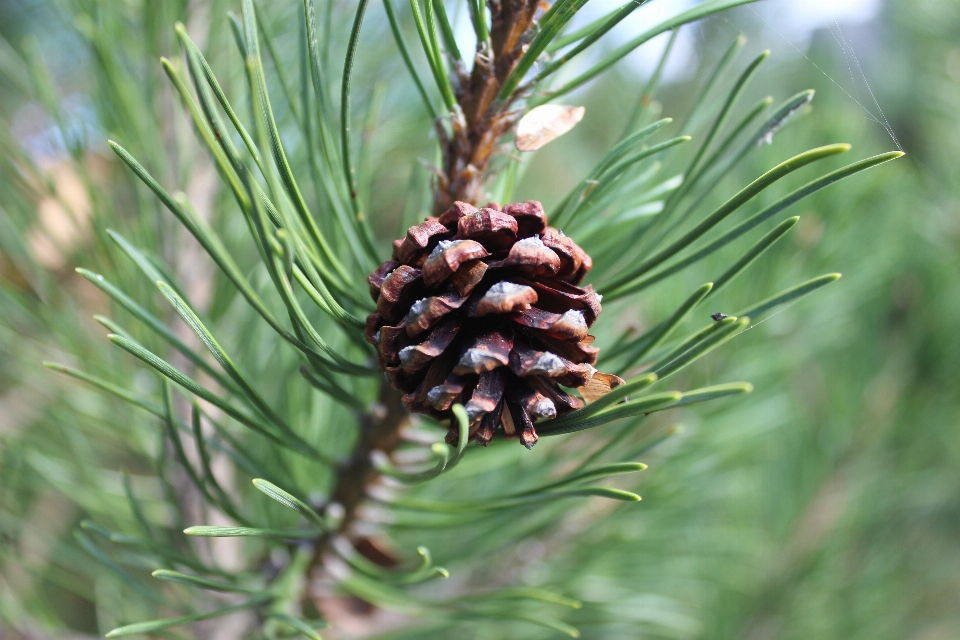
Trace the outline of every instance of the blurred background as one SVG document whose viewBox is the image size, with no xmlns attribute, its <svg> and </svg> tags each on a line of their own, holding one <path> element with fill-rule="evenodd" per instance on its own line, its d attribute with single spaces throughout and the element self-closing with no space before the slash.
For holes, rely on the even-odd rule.
<svg viewBox="0 0 960 640">
<path fill-rule="evenodd" d="M 778 102 L 804 88 L 818 91 L 812 107 L 741 164 L 720 189 L 726 195 L 793 151 L 834 142 L 850 142 L 857 159 L 901 147 L 908 156 L 806 199 L 792 213 L 802 218 L 795 232 L 712 304 L 726 312 L 802 278 L 836 270 L 842 280 L 753 327 L 687 376 L 689 385 L 751 380 L 755 393 L 664 418 L 683 432 L 648 455 L 640 508 L 620 509 L 593 520 L 588 513 L 567 532 L 533 532 L 499 561 L 529 584 L 560 575 L 571 593 L 590 605 L 569 619 L 588 638 L 896 639 L 951 640 L 960 636 L 960 326 L 960 6 L 956 0 L 766 0 L 698 23 L 682 31 L 651 112 L 682 119 L 716 61 L 740 33 L 748 37 L 743 61 L 768 48 L 773 53 L 751 84 L 746 103 L 770 94 Z M 102 229 L 136 219 L 139 237 L 173 238 L 156 202 L 128 190 L 128 178 L 104 142 L 117 132 L 212 209 L 221 198 L 214 172 L 191 174 L 189 128 L 171 114 L 176 108 L 155 56 L 177 54 L 172 24 L 184 16 L 204 51 L 228 49 L 227 2 L 0 0 L 0 106 L 3 174 L 0 201 L 0 638 L 82 638 L 103 634 L 110 588 L 98 581 L 70 532 L 100 498 L 82 490 L 86 459 L 113 470 L 143 466 L 141 435 L 102 426 L 102 417 L 132 425 L 141 415 L 119 409 L 41 367 L 41 360 L 73 357 L 94 370 L 116 359 L 90 316 L 107 307 L 103 297 L 72 271 L 77 265 L 116 269 L 112 256 L 96 253 Z M 372 9 L 366 39 L 386 41 L 383 56 L 367 55 L 356 81 L 359 102 L 383 101 L 380 119 L 368 124 L 371 202 L 384 240 L 402 220 L 422 215 L 424 196 L 413 188 L 417 157 L 432 154 L 423 116 L 404 106 L 417 100 L 389 43 L 380 11 Z M 568 100 L 588 107 L 583 123 L 534 159 L 517 195 L 553 204 L 617 139 L 666 41 L 654 41 Z M 708 277 L 704 269 L 644 294 L 634 307 L 618 307 L 616 322 L 629 326 L 668 310 Z M 394 632 L 390 637 L 511 638 L 504 629 L 479 626 L 463 630 Z M 208 268 L 193 253 L 155 240 L 158 250 L 188 279 Z M 644 23 L 685 3 L 655 0 L 618 29 L 608 48 Z M 270 14 L 279 44 L 297 37 L 293 3 L 276 3 Z M 100 12 L 116 22 L 108 40 L 98 39 L 79 15 Z M 55 198 L 14 168 L 23 158 L 40 168 L 39 177 L 55 185 Z M 583 24 L 617 4 L 595 0 L 584 11 Z M 435 532 L 434 553 L 444 555 L 442 535 Z M 103 71 L 119 66 L 126 85 Z M 154 132 L 154 121 L 169 124 L 163 137 Z M 210 54 L 215 67 L 235 58 Z M 228 301 L 212 300 L 210 309 L 228 309 Z M 90 180 L 104 188 L 99 194 L 84 187 Z M 109 488 L 120 501 L 119 479 Z"/>
</svg>

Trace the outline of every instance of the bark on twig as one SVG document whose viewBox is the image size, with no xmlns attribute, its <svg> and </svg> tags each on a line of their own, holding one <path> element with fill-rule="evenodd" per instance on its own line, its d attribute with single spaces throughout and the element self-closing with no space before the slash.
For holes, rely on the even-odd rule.
<svg viewBox="0 0 960 640">
<path fill-rule="evenodd" d="M 468 76 L 460 69 L 452 72 L 460 113 L 450 115 L 452 128 L 448 132 L 439 120 L 437 124 L 443 159 L 436 184 L 433 211 L 438 216 L 457 200 L 480 205 L 489 175 L 490 163 L 499 151 L 501 138 L 513 128 L 520 115 L 509 108 L 524 90 L 517 91 L 509 100 L 497 101 L 497 94 L 522 55 L 539 6 L 539 0 L 487 0 L 491 15 L 490 40 L 478 46 L 472 70 Z M 340 504 L 344 511 L 338 533 L 350 537 L 357 510 L 367 496 L 368 488 L 380 478 L 370 459 L 373 450 L 391 454 L 400 442 L 402 430 L 409 421 L 409 413 L 401 400 L 401 395 L 385 379 L 381 386 L 377 411 L 361 415 L 361 437 L 351 457 L 338 469 L 337 481 L 329 502 Z M 315 546 L 310 573 L 320 569 L 329 540 L 324 538 Z M 317 594 L 307 593 L 307 597 L 315 603 Z"/>
<path fill-rule="evenodd" d="M 481 43 L 475 55 L 474 64 L 468 83 L 461 84 L 456 95 L 462 114 L 452 119 L 453 134 L 443 141 L 443 171 L 447 178 L 436 189 L 433 211 L 438 216 L 457 200 L 477 204 L 483 199 L 483 188 L 489 176 L 489 163 L 497 153 L 501 139 L 515 124 L 520 114 L 509 110 L 516 97 L 500 102 L 496 99 L 503 83 L 516 66 L 525 49 L 526 35 L 533 26 L 539 0 L 501 0 L 489 2 L 492 17 L 489 43 Z"/>
</svg>

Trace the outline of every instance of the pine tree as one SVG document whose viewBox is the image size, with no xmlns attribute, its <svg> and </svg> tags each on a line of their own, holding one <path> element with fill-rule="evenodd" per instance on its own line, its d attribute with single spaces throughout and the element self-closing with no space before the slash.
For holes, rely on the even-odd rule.
<svg viewBox="0 0 960 640">
<path fill-rule="evenodd" d="M 653 118 L 650 103 L 679 28 L 742 3 L 738 0 L 709 0 L 668 18 L 615 49 L 594 55 L 608 32 L 644 3 L 630 2 L 580 29 L 569 29 L 584 0 L 467 2 L 477 46 L 469 52 L 453 28 L 454 3 L 352 4 L 347 21 L 335 3 L 271 9 L 244 0 L 241 13 L 198 34 L 180 7 L 163 9 L 131 34 L 121 9 L 72 5 L 77 29 L 97 59 L 101 83 L 93 94 L 117 162 L 102 163 L 90 131 L 69 129 L 38 47 L 24 47 L 20 79 L 58 121 L 71 169 L 93 202 L 86 248 L 75 255 L 79 275 L 110 300 L 111 314 L 94 316 L 118 350 L 107 351 L 79 328 L 65 329 L 73 362 L 46 366 L 104 394 L 57 405 L 58 453 L 9 449 L 11 475 L 26 467 L 49 475 L 83 514 L 61 576 L 64 589 L 82 589 L 75 575 L 96 561 L 110 577 L 95 593 L 109 637 L 151 634 L 246 610 L 238 636 L 317 636 L 324 625 L 388 629 L 383 610 L 435 625 L 511 621 L 577 636 L 564 611 L 579 606 L 558 583 L 532 589 L 495 571 L 497 550 L 505 544 L 551 533 L 584 500 L 602 517 L 608 501 L 637 502 L 629 479 L 646 467 L 635 459 L 673 433 L 669 428 L 633 436 L 658 412 L 749 392 L 745 381 L 675 391 L 668 379 L 748 328 L 751 322 L 836 280 L 838 273 L 814 277 L 727 314 L 716 314 L 687 336 L 674 334 L 712 297 L 794 227 L 797 217 L 778 218 L 788 207 L 840 180 L 900 156 L 895 151 L 847 164 L 780 196 L 769 196 L 784 177 L 849 150 L 846 144 L 829 144 L 786 158 L 713 208 L 713 190 L 754 150 L 810 104 L 814 93 L 802 91 L 773 108 L 769 99 L 745 109 L 737 101 L 768 53 L 737 68 L 740 37 L 709 71 L 704 95 L 723 94 L 715 110 L 701 96 L 684 122 Z M 658 68 L 634 105 L 623 135 L 581 180 L 523 204 L 512 196 L 533 156 L 577 123 L 583 109 L 558 105 L 645 42 L 672 33 Z M 779 222 L 745 248 L 713 281 L 683 293 L 678 307 L 639 332 L 619 330 L 614 320 L 651 287 L 713 255 L 769 221 Z M 7 248 L 26 294 L 6 297 L 23 323 L 66 323 L 64 309 L 33 305 L 29 298 L 79 284 L 58 265 L 40 265 L 19 233 Z M 5 139 L 4 175 L 27 203 L 46 193 L 82 228 L 77 204 Z M 162 75 L 135 56 L 140 37 L 182 53 L 161 60 Z M 413 168 L 407 194 L 388 169 L 402 161 Z M 103 426 L 132 432 L 121 457 Z M 351 613 L 343 593 L 373 606 L 363 614 Z M 569 553 L 588 529 L 555 543 Z M 747 217 L 742 211 L 763 193 L 769 203 Z M 569 434 L 588 430 L 597 437 L 568 446 Z M 619 475 L 622 488 L 594 484 Z M 736 68 L 735 80 L 720 91 L 721 79 Z M 367 106 L 360 127 L 353 103 Z M 371 42 L 369 28 L 393 42 Z M 132 473 L 114 473 L 122 456 Z M 531 451 L 503 442 L 514 435 Z M 435 540 L 433 556 L 419 541 Z"/>
</svg>

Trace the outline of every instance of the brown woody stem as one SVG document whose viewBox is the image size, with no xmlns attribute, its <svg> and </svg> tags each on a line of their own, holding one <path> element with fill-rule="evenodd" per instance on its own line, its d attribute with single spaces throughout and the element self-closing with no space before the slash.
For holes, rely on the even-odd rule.
<svg viewBox="0 0 960 640">
<path fill-rule="evenodd" d="M 337 469 L 337 479 L 329 503 L 342 505 L 343 513 L 337 534 L 348 535 L 356 517 L 357 510 L 367 495 L 368 488 L 380 477 L 372 462 L 371 455 L 373 451 L 382 451 L 388 454 L 396 448 L 400 441 L 403 428 L 409 422 L 410 416 L 401 399 L 401 393 L 384 380 L 380 387 L 378 402 L 375 409 L 360 416 L 360 438 L 351 456 Z M 310 578 L 321 568 L 324 555 L 329 547 L 331 535 L 323 536 L 316 544 L 307 574 L 308 578 L 304 596 L 308 609 L 318 605 L 319 594 L 312 592 Z"/>
<path fill-rule="evenodd" d="M 468 83 L 461 83 L 457 92 L 457 99 L 463 115 L 452 119 L 453 133 L 442 141 L 443 161 L 442 171 L 447 179 L 441 181 L 436 191 L 433 210 L 435 215 L 439 215 L 458 200 L 477 205 L 483 198 L 483 188 L 489 176 L 490 161 L 498 154 L 501 138 L 515 125 L 518 115 L 508 109 L 514 100 L 499 102 L 495 99 L 502 85 L 524 52 L 525 36 L 534 24 L 534 18 L 539 4 L 539 0 L 490 0 L 488 4 L 491 12 L 490 43 L 480 43 Z"/>
<path fill-rule="evenodd" d="M 443 160 L 441 175 L 438 179 L 433 208 L 434 214 L 439 215 L 457 200 L 477 205 L 483 198 L 484 187 L 489 177 L 490 161 L 498 154 L 501 139 L 514 125 L 519 115 L 508 110 L 515 98 L 499 103 L 496 98 L 502 84 L 516 65 L 524 51 L 524 37 L 533 25 L 540 0 L 488 0 L 491 17 L 490 41 L 479 45 L 469 77 L 460 67 L 451 73 L 461 113 L 451 116 L 452 131 L 448 134 L 438 121 Z M 372 464 L 371 453 L 376 450 L 389 454 L 398 446 L 402 429 L 409 420 L 409 413 L 401 400 L 401 395 L 385 379 L 381 385 L 377 411 L 362 415 L 360 439 L 352 455 L 338 470 L 337 480 L 330 502 L 342 505 L 344 513 L 338 533 L 349 535 L 358 508 L 366 497 L 368 489 L 380 476 Z M 329 540 L 321 539 L 316 546 L 309 573 L 319 568 Z"/>
</svg>

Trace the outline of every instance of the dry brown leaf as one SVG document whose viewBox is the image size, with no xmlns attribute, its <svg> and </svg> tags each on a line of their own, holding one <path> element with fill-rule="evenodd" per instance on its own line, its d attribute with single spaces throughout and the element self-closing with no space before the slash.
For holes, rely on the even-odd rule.
<svg viewBox="0 0 960 640">
<path fill-rule="evenodd" d="M 596 372 L 588 382 L 583 386 L 576 389 L 581 395 L 586 403 L 589 404 L 609 393 L 612 389 L 624 384 L 624 380 L 615 375 L 600 372 Z"/>
<path fill-rule="evenodd" d="M 520 151 L 527 152 L 536 150 L 571 130 L 582 120 L 586 109 L 581 106 L 574 107 L 548 104 L 533 108 L 522 117 L 517 126 L 515 147 Z"/>
</svg>

